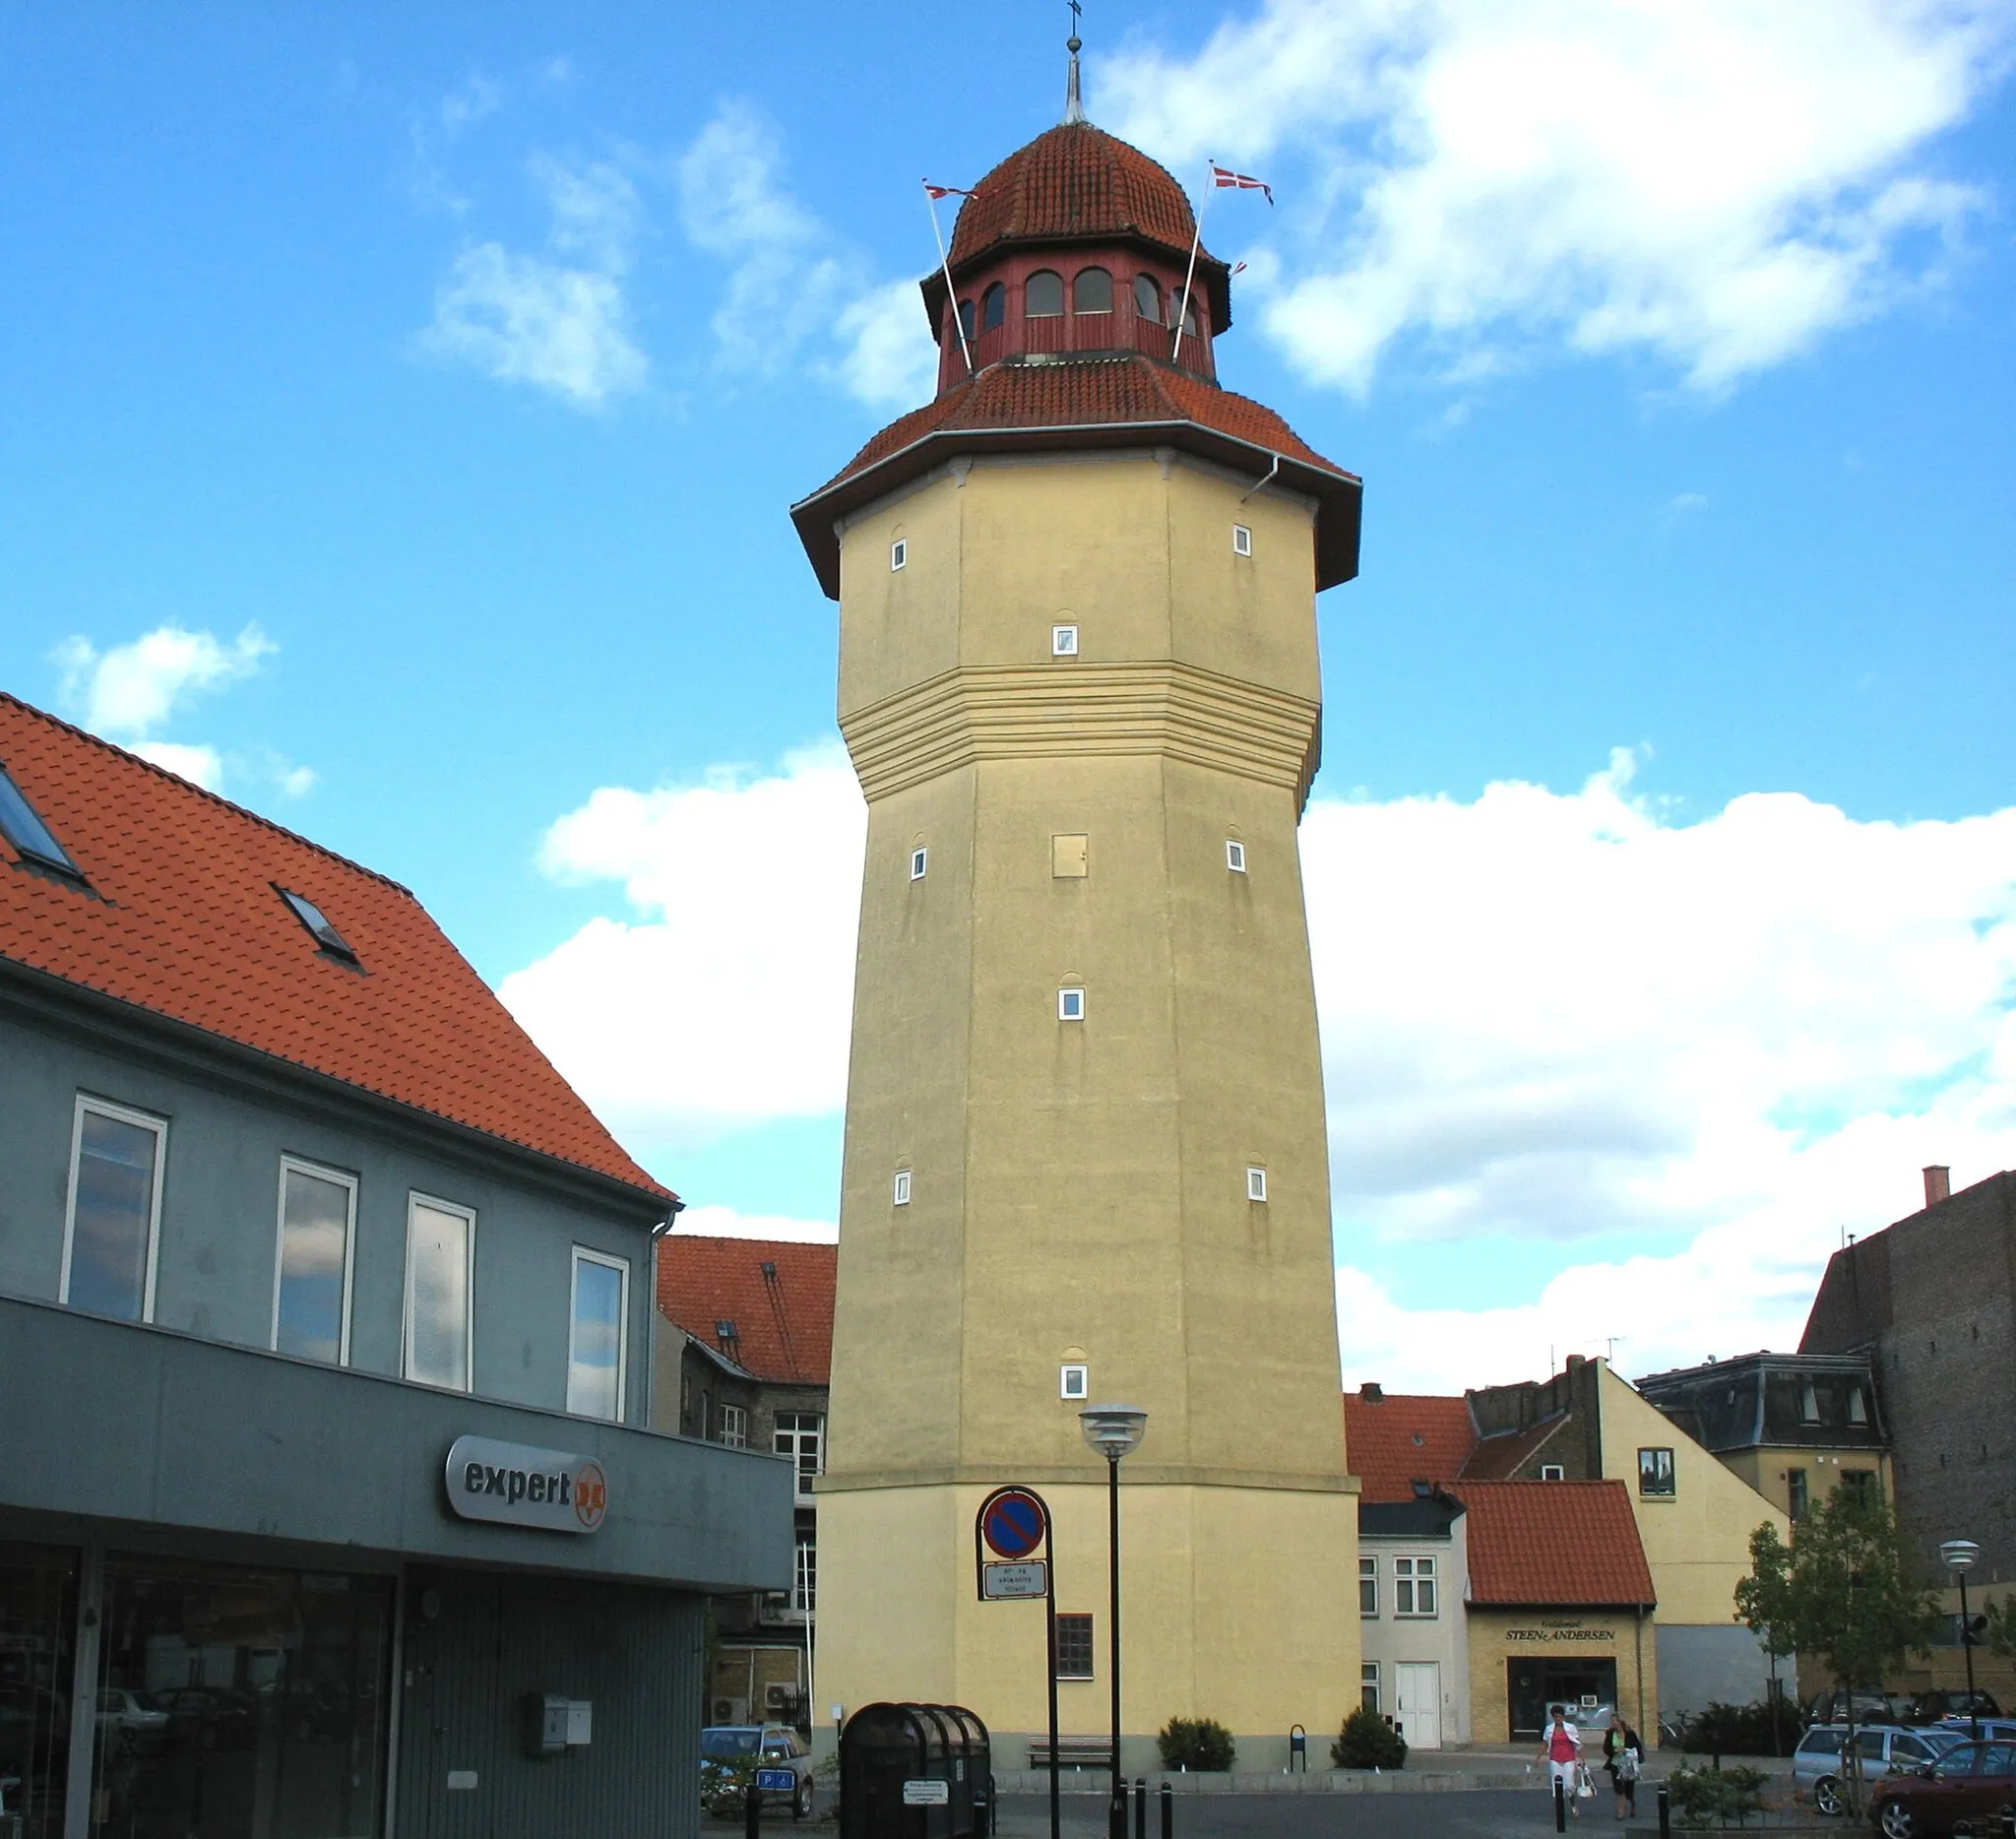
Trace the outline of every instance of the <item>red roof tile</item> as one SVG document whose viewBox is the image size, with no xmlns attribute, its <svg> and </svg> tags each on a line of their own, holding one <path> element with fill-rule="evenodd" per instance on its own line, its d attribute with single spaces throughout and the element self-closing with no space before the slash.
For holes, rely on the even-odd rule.
<svg viewBox="0 0 2016 1839">
<path fill-rule="evenodd" d="M 1297 489 L 1312 491 L 1323 503 L 1318 536 L 1318 586 L 1348 579 L 1356 570 L 1358 478 L 1309 448 L 1274 410 L 1138 353 L 1045 363 L 995 364 L 881 430 L 836 476 L 792 509 L 795 523 L 829 596 L 838 597 L 838 540 L 832 529 L 836 514 L 881 494 L 942 460 L 948 450 L 1092 444 L 1100 431 L 1136 440 L 1150 427 L 1184 445 L 1186 431 L 1235 444 L 1249 455 L 1280 456 Z"/>
<path fill-rule="evenodd" d="M 826 1385 L 830 1378 L 838 1245 L 673 1234 L 659 1239 L 658 1301 L 665 1317 L 764 1380 Z M 717 1336 L 718 1323 L 735 1323 L 735 1344 L 724 1348 Z"/>
<path fill-rule="evenodd" d="M 955 269 L 998 243 L 1134 234 L 1187 256 L 1196 223 L 1188 200 L 1174 177 L 1143 152 L 1087 122 L 1054 126 L 1005 159 L 979 181 L 960 210 L 949 254 Z"/>
<path fill-rule="evenodd" d="M 1449 1486 L 1459 1474 L 1477 1438 L 1467 1401 L 1462 1397 L 1388 1394 L 1375 1400 L 1348 1392 L 1344 1398 L 1348 1467 L 1360 1479 L 1364 1503 L 1399 1502 L 1415 1498 L 1415 1480 Z"/>
<path fill-rule="evenodd" d="M 662 1198 L 670 1196 L 624 1152 L 404 887 L 1 692 L 0 760 L 79 866 L 96 897 L 20 865 L 0 838 L 0 957 Z M 322 954 L 273 884 L 310 898 L 358 955 L 363 974 Z"/>
<path fill-rule="evenodd" d="M 1467 1509 L 1471 1601 L 1479 1605 L 1594 1607 L 1655 1604 L 1656 1594 L 1626 1488 L 1620 1481 L 1461 1482 L 1451 1490 Z"/>
</svg>

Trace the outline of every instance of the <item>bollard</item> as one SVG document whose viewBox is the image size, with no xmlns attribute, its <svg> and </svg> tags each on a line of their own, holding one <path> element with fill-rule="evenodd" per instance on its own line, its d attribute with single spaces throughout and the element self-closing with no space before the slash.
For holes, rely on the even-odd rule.
<svg viewBox="0 0 2016 1839">
<path fill-rule="evenodd" d="M 2001 1812 L 2000 1819 L 2002 1839 L 2016 1839 L 2016 1807 L 2005 1806 Z"/>
<path fill-rule="evenodd" d="M 1160 1797 L 1161 1826 L 1160 1839 L 1173 1839 L 1173 1794 L 1171 1785 L 1166 1780 L 1161 1785 Z"/>
<path fill-rule="evenodd" d="M 1670 1839 L 1670 1812 L 1669 1788 L 1663 1783 L 1657 1791 L 1658 1820 L 1660 1839 Z"/>
<path fill-rule="evenodd" d="M 1147 1821 L 1147 1785 L 1144 1777 L 1137 1777 L 1135 1783 L 1134 1813 L 1134 1839 L 1147 1839 L 1146 1827 Z"/>
<path fill-rule="evenodd" d="M 1566 1795 L 1563 1782 L 1560 1776 L 1556 1774 L 1553 1781 L 1554 1820 L 1556 1833 L 1566 1833 Z"/>
<path fill-rule="evenodd" d="M 761 1822 L 762 1790 L 752 1781 L 745 1790 L 744 1801 L 744 1819 L 745 1839 L 759 1839 Z"/>
</svg>

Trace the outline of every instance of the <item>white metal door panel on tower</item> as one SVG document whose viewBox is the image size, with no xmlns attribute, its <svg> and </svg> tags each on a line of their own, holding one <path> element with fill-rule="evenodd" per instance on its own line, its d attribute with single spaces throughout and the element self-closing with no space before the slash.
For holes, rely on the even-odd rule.
<svg viewBox="0 0 2016 1839">
<path fill-rule="evenodd" d="M 1441 1746 L 1439 1663 L 1399 1663 L 1394 1666 L 1395 1687 L 1395 1719 L 1411 1750 L 1437 1749 Z"/>
</svg>

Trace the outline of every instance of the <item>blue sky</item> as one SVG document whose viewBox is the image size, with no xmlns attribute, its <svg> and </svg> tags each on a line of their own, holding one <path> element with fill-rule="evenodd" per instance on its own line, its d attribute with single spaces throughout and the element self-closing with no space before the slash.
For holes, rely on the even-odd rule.
<svg viewBox="0 0 2016 1839">
<path fill-rule="evenodd" d="M 1220 371 L 1367 481 L 1363 578 L 1323 597 L 1325 764 L 1304 841 L 1329 1071 L 1347 1375 L 1445 1386 L 1538 1372 L 1546 1351 L 1621 1335 L 1625 1370 L 1793 1338 L 1825 1249 L 1911 1210 L 1920 1162 L 1951 1161 L 1958 1184 L 2016 1162 L 2016 723 L 2011 522 L 2016 9 L 1862 0 L 1707 0 L 1685 9 L 1387 0 L 1348 9 L 1269 0 L 1250 8 L 1099 6 L 1087 15 L 1089 111 L 1192 181 L 1209 154 L 1269 177 L 1279 202 L 1214 201 L 1207 240 L 1246 262 Z M 0 8 L 0 162 L 9 287 L 0 329 L 0 681 L 409 883 L 620 1131 L 715 1229 L 815 1231 L 834 1217 L 858 815 L 832 735 L 834 626 L 785 513 L 920 393 L 928 349 L 914 285 L 934 259 L 918 177 L 965 184 L 1057 116 L 1063 11 L 425 7 Z"/>
</svg>

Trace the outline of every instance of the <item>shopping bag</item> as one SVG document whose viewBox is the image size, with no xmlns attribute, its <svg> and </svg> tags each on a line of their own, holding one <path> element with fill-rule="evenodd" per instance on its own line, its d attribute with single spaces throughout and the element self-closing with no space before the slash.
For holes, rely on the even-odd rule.
<svg viewBox="0 0 2016 1839">
<path fill-rule="evenodd" d="M 1587 1764 L 1578 1764 L 1576 1774 L 1576 1798 L 1593 1798 L 1596 1792 L 1591 1772 Z"/>
</svg>

